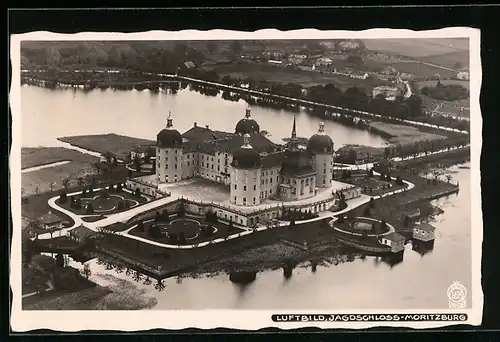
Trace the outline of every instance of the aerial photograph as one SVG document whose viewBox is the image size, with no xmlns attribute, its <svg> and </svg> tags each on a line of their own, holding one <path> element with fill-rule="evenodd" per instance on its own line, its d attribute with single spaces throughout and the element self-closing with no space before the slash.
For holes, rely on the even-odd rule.
<svg viewBox="0 0 500 342">
<path fill-rule="evenodd" d="M 472 307 L 473 278 L 471 236 L 476 229 L 471 220 L 470 38 L 355 39 L 175 40 L 22 40 L 20 55 L 21 226 L 13 228 L 22 231 L 22 310 L 180 310 L 184 309 L 279 310 L 441 310 Z"/>
</svg>

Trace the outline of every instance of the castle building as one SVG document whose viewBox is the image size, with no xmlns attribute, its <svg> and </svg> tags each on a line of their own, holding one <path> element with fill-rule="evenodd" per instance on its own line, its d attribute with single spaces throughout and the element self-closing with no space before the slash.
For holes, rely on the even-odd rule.
<svg viewBox="0 0 500 342">
<path fill-rule="evenodd" d="M 230 190 L 230 204 L 241 206 L 254 206 L 269 198 L 285 201 L 298 200 L 314 196 L 317 188 L 331 187 L 332 179 L 334 148 L 333 140 L 325 133 L 324 124 L 320 123 L 318 132 L 309 139 L 306 149 L 301 148 L 298 143 L 295 117 L 293 123 L 290 141 L 285 145 L 277 145 L 261 134 L 259 125 L 251 116 L 251 110 L 247 109 L 244 117 L 236 124 L 234 133 L 211 130 L 208 126 L 202 127 L 195 125 L 183 134 L 174 128 L 172 117 L 169 112 L 166 127 L 157 134 L 156 145 L 156 172 L 155 176 L 157 184 L 178 182 L 189 178 L 198 177 L 228 186 Z"/>
</svg>

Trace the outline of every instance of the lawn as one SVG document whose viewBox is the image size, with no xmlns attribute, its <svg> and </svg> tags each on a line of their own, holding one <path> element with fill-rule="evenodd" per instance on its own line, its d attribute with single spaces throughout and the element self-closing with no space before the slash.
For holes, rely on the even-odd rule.
<svg viewBox="0 0 500 342">
<path fill-rule="evenodd" d="M 417 58 L 434 55 L 439 55 L 467 50 L 469 49 L 469 40 L 465 38 L 414 38 L 410 39 L 404 38 L 396 39 L 364 39 L 362 40 L 368 50 L 375 50 L 383 52 L 389 52 L 400 55 Z"/>
<path fill-rule="evenodd" d="M 63 188 L 62 181 L 65 178 L 69 178 L 71 183 L 70 186 L 76 185 L 79 177 L 85 178 L 87 176 L 97 174 L 89 162 L 73 161 L 66 164 L 55 166 L 33 171 L 27 172 L 21 174 L 21 185 L 24 190 L 23 196 L 35 194 Z"/>
<path fill-rule="evenodd" d="M 37 166 L 63 161 L 75 161 L 89 164 L 98 160 L 96 157 L 74 150 L 61 147 L 43 147 L 29 148 L 25 147 L 21 149 L 21 169 L 25 169 Z"/>
<path fill-rule="evenodd" d="M 239 78 L 250 77 L 258 82 L 261 81 L 280 83 L 296 83 L 305 87 L 309 87 L 317 85 L 323 85 L 332 83 L 342 89 L 346 89 L 355 86 L 362 88 L 371 93 L 373 87 L 386 83 L 379 80 L 369 80 L 353 79 L 345 76 L 328 74 L 315 71 L 304 71 L 283 67 L 264 64 L 222 64 L 203 68 L 206 70 L 214 70 L 221 77 L 228 75 L 234 78 Z"/>
<path fill-rule="evenodd" d="M 417 127 L 405 125 L 400 125 L 391 123 L 383 122 L 371 122 L 369 125 L 371 130 L 372 130 L 390 137 L 388 140 L 390 144 L 410 144 L 419 141 L 427 140 L 444 139 L 446 136 L 439 135 L 434 133 L 424 132 Z"/>
<path fill-rule="evenodd" d="M 25 202 L 22 203 L 21 208 L 21 215 L 26 218 L 30 220 L 37 220 L 42 216 L 46 214 L 51 210 L 53 211 L 53 213 L 59 216 L 70 223 L 71 225 L 74 223 L 72 219 L 64 214 L 50 208 L 47 202 L 51 198 L 57 194 L 52 192 L 46 192 L 36 195 L 32 195 L 27 197 Z"/>
<path fill-rule="evenodd" d="M 114 154 L 120 159 L 126 159 L 132 149 L 139 145 L 155 145 L 155 141 L 137 138 L 114 134 L 103 134 L 99 135 L 93 135 L 71 136 L 59 138 L 57 139 L 59 140 L 81 148 L 89 150 L 103 154 L 107 152 L 110 152 Z"/>
</svg>

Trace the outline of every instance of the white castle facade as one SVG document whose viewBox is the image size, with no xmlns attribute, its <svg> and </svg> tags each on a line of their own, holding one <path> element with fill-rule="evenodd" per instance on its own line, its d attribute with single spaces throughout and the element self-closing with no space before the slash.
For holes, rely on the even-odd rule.
<svg viewBox="0 0 500 342">
<path fill-rule="evenodd" d="M 177 182 L 195 177 L 199 177 L 230 186 L 230 203 L 239 206 L 256 206 L 268 198 L 283 201 L 293 201 L 314 197 L 318 188 L 329 188 L 332 183 L 334 152 L 334 142 L 324 131 L 324 124 L 320 122 L 319 131 L 308 140 L 306 149 L 300 148 L 296 134 L 296 125 L 294 119 L 290 141 L 284 146 L 275 144 L 261 134 L 258 123 L 252 118 L 248 108 L 245 117 L 237 123 L 234 133 L 230 133 L 212 130 L 208 127 L 200 127 L 196 124 L 183 134 L 174 128 L 173 121 L 169 114 L 166 127 L 157 134 L 156 145 L 155 175 L 158 184 Z"/>
</svg>

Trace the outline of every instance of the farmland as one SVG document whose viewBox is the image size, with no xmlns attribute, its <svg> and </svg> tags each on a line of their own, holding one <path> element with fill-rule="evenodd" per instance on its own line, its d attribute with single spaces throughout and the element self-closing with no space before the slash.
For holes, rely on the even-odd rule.
<svg viewBox="0 0 500 342">
<path fill-rule="evenodd" d="M 379 85 L 384 84 L 383 81 L 373 80 L 366 80 L 354 79 L 340 75 L 335 75 L 312 71 L 303 71 L 279 66 L 275 66 L 264 64 L 220 64 L 202 68 L 205 70 L 213 70 L 221 77 L 228 75 L 234 78 L 240 78 L 249 77 L 258 82 L 263 81 L 281 83 L 297 83 L 304 87 L 308 87 L 333 83 L 341 89 L 346 89 L 355 86 L 363 88 L 370 92 L 373 87 Z"/>
<path fill-rule="evenodd" d="M 422 57 L 436 55 L 440 55 L 457 52 L 458 51 L 467 51 L 469 48 L 469 43 L 468 39 L 458 38 L 417 38 L 413 39 L 364 39 L 363 42 L 368 50 L 375 50 L 383 52 L 387 52 L 420 59 Z"/>
<path fill-rule="evenodd" d="M 444 69 L 415 61 L 413 62 L 408 61 L 406 62 L 397 62 L 389 64 L 399 72 L 401 72 L 415 75 L 416 78 L 428 78 L 433 76 L 438 73 L 441 77 L 446 78 L 456 77 L 457 73 L 456 71 Z"/>
<path fill-rule="evenodd" d="M 435 64 L 450 68 L 456 68 L 458 62 L 462 68 L 463 67 L 468 68 L 469 62 L 469 50 L 461 50 L 463 51 L 458 51 L 441 54 L 427 56 L 419 58 L 419 60 L 429 63 Z"/>
</svg>

